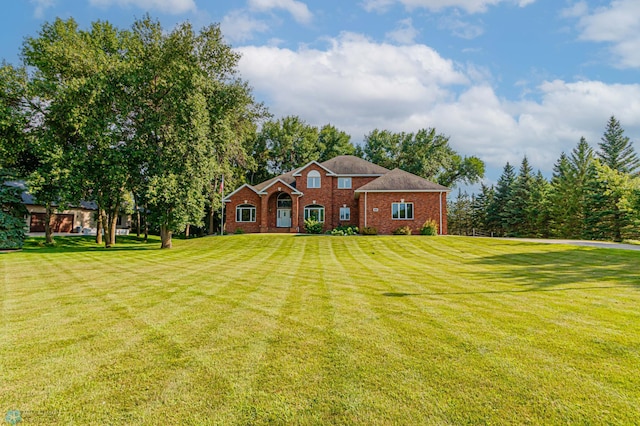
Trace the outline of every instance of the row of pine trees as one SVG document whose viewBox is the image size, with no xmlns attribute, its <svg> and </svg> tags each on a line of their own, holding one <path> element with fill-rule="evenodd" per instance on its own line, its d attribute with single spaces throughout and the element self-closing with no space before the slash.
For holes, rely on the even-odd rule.
<svg viewBox="0 0 640 426">
<path fill-rule="evenodd" d="M 449 234 L 466 235 L 559 238 L 620 241 L 640 238 L 640 161 L 620 123 L 615 117 L 611 117 L 597 150 L 593 149 L 583 137 L 569 155 L 563 153 L 555 163 L 550 181 L 545 178 L 540 171 L 535 174 L 526 156 L 522 161 L 518 172 L 509 162 L 505 166 L 496 186 L 482 185 L 480 193 L 471 195 L 459 192 L 458 197 L 449 203 Z"/>
</svg>

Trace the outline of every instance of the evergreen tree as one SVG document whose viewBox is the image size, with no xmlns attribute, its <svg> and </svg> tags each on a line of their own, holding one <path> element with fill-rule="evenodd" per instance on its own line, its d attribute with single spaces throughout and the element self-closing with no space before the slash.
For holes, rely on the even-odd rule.
<svg viewBox="0 0 640 426">
<path fill-rule="evenodd" d="M 448 233 L 456 235 L 470 235 L 472 232 L 472 201 L 468 194 L 459 190 L 456 199 L 450 201 L 447 208 L 448 216 Z"/>
<path fill-rule="evenodd" d="M 549 195 L 551 187 L 549 183 L 539 170 L 533 180 L 531 190 L 531 204 L 529 210 L 529 214 L 531 218 L 532 230 L 531 228 L 531 237 L 540 237 L 545 238 L 549 236 L 549 223 L 550 219 L 549 206 Z"/>
<path fill-rule="evenodd" d="M 638 175 L 640 168 L 640 160 L 637 156 L 633 148 L 632 142 L 624 134 L 624 130 L 616 118 L 612 116 L 607 124 L 606 130 L 599 144 L 600 150 L 598 153 L 598 157 L 603 164 L 617 171 L 634 175 Z"/>
<path fill-rule="evenodd" d="M 571 215 L 568 208 L 569 204 L 567 194 L 571 193 L 572 189 L 571 185 L 569 160 L 564 151 L 555 164 L 553 170 L 553 175 L 551 181 L 551 188 L 549 196 L 549 216 L 550 214 L 549 229 L 550 235 L 556 237 L 564 238 L 568 237 L 568 225 L 571 219 Z"/>
<path fill-rule="evenodd" d="M 610 198 L 606 193 L 608 189 L 603 177 L 599 172 L 603 167 L 598 160 L 595 160 L 594 165 L 589 171 L 586 186 L 586 205 L 584 221 L 584 231 L 583 238 L 593 240 L 610 240 L 614 238 L 615 231 L 612 225 L 615 221 L 615 207 L 611 202 Z"/>
<path fill-rule="evenodd" d="M 532 169 L 525 155 L 522 161 L 517 178 L 515 179 L 511 195 L 507 200 L 505 209 L 503 213 L 504 222 L 507 226 L 507 234 L 514 236 L 531 236 L 534 228 L 533 219 L 531 214 L 533 178 Z"/>
<path fill-rule="evenodd" d="M 473 198 L 472 205 L 472 226 L 474 235 L 484 235 L 489 236 L 496 231 L 489 222 L 488 217 L 489 208 L 493 201 L 495 194 L 495 190 L 493 186 L 487 186 L 481 183 L 481 192 Z"/>
<path fill-rule="evenodd" d="M 487 211 L 487 224 L 489 229 L 501 236 L 511 235 L 513 229 L 509 226 L 512 222 L 510 219 L 510 212 L 506 207 L 509 200 L 511 200 L 516 177 L 513 166 L 507 162 L 499 179 L 495 191 L 495 195 L 488 206 Z"/>
<path fill-rule="evenodd" d="M 583 137 L 574 149 L 569 157 L 563 154 L 554 167 L 554 175 L 552 179 L 552 187 L 550 197 L 551 235 L 563 238 L 583 238 L 585 234 L 585 216 L 590 204 L 594 199 L 589 193 L 591 185 L 589 180 L 593 178 L 594 154 L 591 148 Z"/>
<path fill-rule="evenodd" d="M 578 144 L 573 150 L 571 154 L 569 163 L 570 179 L 569 183 L 571 192 L 568 198 L 568 211 L 570 215 L 568 225 L 570 238 L 583 238 L 585 231 L 585 213 L 588 208 L 587 201 L 588 196 L 587 189 L 589 184 L 589 180 L 593 176 L 594 160 L 594 154 L 592 149 L 583 136 Z"/>
</svg>

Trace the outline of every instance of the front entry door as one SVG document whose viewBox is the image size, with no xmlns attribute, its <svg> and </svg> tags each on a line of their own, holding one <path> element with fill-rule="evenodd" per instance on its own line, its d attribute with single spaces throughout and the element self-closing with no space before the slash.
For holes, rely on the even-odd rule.
<svg viewBox="0 0 640 426">
<path fill-rule="evenodd" d="M 291 227 L 291 209 L 277 209 L 277 227 Z"/>
</svg>

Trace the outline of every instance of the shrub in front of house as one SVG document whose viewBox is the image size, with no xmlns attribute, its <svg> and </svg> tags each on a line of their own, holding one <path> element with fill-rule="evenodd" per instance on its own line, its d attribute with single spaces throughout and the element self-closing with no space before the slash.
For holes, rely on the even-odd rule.
<svg viewBox="0 0 640 426">
<path fill-rule="evenodd" d="M 420 234 L 423 235 L 434 236 L 438 234 L 438 226 L 435 220 L 427 220 L 423 225 L 420 230 Z"/>
<path fill-rule="evenodd" d="M 235 229 L 234 234 L 241 235 L 239 234 L 243 234 L 246 232 L 241 228 L 236 228 L 236 231 Z"/>
<path fill-rule="evenodd" d="M 323 225 L 322 223 L 312 219 L 308 219 L 304 221 L 304 224 L 305 232 L 309 234 L 320 234 L 322 233 Z"/>
<path fill-rule="evenodd" d="M 363 227 L 361 231 L 359 232 L 363 235 L 377 235 L 378 233 L 376 228 L 374 227 Z"/>
<path fill-rule="evenodd" d="M 5 186 L 0 180 L 0 249 L 18 249 L 22 248 L 26 235 L 26 224 L 23 216 L 28 212 L 22 203 L 20 190 L 15 187 Z"/>
<path fill-rule="evenodd" d="M 402 226 L 404 227 L 400 227 L 393 231 L 393 234 L 396 235 L 411 235 L 412 233 L 412 231 L 410 227 L 408 226 Z"/>
<path fill-rule="evenodd" d="M 340 226 L 335 228 L 331 231 L 331 235 L 347 236 L 354 235 L 358 234 L 358 227 L 356 226 Z"/>
</svg>

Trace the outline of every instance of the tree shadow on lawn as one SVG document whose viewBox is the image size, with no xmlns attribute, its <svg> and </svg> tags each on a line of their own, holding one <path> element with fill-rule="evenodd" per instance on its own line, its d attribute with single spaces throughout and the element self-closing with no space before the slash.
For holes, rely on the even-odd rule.
<svg viewBox="0 0 640 426">
<path fill-rule="evenodd" d="M 116 244 L 110 248 L 105 248 L 104 244 L 96 244 L 95 240 L 95 236 L 73 236 L 69 237 L 61 236 L 54 237 L 54 245 L 50 246 L 46 245 L 44 237 L 33 237 L 26 240 L 22 252 L 31 254 L 52 253 L 68 253 L 98 251 L 131 251 L 160 249 L 160 241 L 152 239 L 145 243 L 143 239 L 133 236 L 120 236 L 116 237 Z"/>
<path fill-rule="evenodd" d="M 483 257 L 472 260 L 470 264 L 474 266 L 474 271 L 465 272 L 464 276 L 468 279 L 478 279 L 489 283 L 494 282 L 517 285 L 530 290 L 554 289 L 559 290 L 571 285 L 578 285 L 582 288 L 640 287 L 640 253 L 628 251 L 579 247 L 566 250 L 517 253 L 510 253 Z M 475 266 L 487 266 L 479 271 Z"/>
<path fill-rule="evenodd" d="M 381 294 L 387 297 L 431 296 L 440 295 L 489 294 L 558 291 L 589 290 L 624 288 L 633 288 L 640 289 L 640 253 L 628 251 L 577 247 L 573 249 L 558 251 L 548 251 L 504 254 L 487 256 L 466 261 L 462 264 L 460 276 L 466 280 L 479 282 L 477 290 L 461 291 L 439 291 L 423 293 L 387 292 Z M 465 269 L 464 264 L 473 266 Z"/>
</svg>

